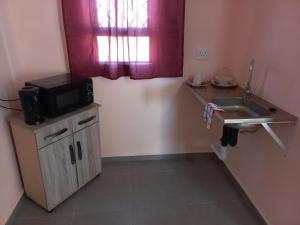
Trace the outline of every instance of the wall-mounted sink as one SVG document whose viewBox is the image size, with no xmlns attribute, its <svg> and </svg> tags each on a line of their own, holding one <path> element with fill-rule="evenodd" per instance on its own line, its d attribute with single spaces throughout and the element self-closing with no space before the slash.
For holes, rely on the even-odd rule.
<svg viewBox="0 0 300 225">
<path fill-rule="evenodd" d="M 224 112 L 216 112 L 215 116 L 222 121 L 225 125 L 236 128 L 240 129 L 245 128 L 245 129 L 254 128 L 259 126 L 264 123 L 270 124 L 271 123 L 296 123 L 298 118 L 286 112 L 278 107 L 263 99 L 253 94 L 245 97 L 245 90 L 239 87 L 232 89 L 226 89 L 216 88 L 210 85 L 205 88 L 196 88 L 187 86 L 189 89 L 197 98 L 204 105 L 210 102 L 215 104 L 224 109 Z"/>
<path fill-rule="evenodd" d="M 269 110 L 266 109 L 258 103 L 255 102 L 247 99 L 248 98 L 237 97 L 235 98 L 217 98 L 212 100 L 213 103 L 219 106 L 226 111 L 233 114 L 233 115 L 238 117 L 240 116 L 245 117 L 245 116 L 249 117 L 268 116 L 271 114 Z"/>
<path fill-rule="evenodd" d="M 252 118 L 265 117 L 270 115 L 271 113 L 270 111 L 266 109 L 258 103 L 247 98 L 241 97 L 234 97 L 232 98 L 216 98 L 212 100 L 212 102 L 222 108 L 227 114 L 231 114 L 232 119 L 233 118 L 239 119 L 246 118 Z M 236 124 L 228 124 L 228 126 L 239 129 L 254 129 L 260 126 L 256 124 L 252 124 L 242 123 L 238 124 L 234 123 Z"/>
<path fill-rule="evenodd" d="M 231 89 L 219 88 L 209 85 L 204 88 L 200 88 L 192 87 L 186 84 L 186 85 L 193 94 L 204 106 L 208 103 L 211 102 L 224 109 L 224 112 L 220 112 L 216 111 L 214 115 L 225 125 L 231 127 L 239 129 L 241 131 L 256 131 L 257 128 L 261 126 L 268 132 L 280 147 L 281 149 L 286 150 L 287 147 L 269 125 L 273 123 L 296 124 L 298 119 L 298 118 L 256 95 L 252 94 L 251 89 L 245 90 L 239 87 Z M 286 151 L 283 152 L 286 154 Z"/>
</svg>

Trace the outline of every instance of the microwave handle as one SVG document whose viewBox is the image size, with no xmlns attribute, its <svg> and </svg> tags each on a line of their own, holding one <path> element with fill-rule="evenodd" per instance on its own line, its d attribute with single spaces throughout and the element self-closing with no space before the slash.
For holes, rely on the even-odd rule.
<svg viewBox="0 0 300 225">
<path fill-rule="evenodd" d="M 88 118 L 80 121 L 79 120 L 78 125 L 82 125 L 91 121 L 96 118 L 96 116 L 92 116 Z"/>
<path fill-rule="evenodd" d="M 65 128 L 53 134 L 51 134 L 45 137 L 44 138 L 45 141 L 51 138 L 51 139 L 61 135 L 68 131 L 68 128 Z"/>
</svg>

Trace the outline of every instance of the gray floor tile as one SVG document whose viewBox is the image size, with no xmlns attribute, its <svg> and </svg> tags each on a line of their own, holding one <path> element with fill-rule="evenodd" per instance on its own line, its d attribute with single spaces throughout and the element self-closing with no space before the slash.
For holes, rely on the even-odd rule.
<svg viewBox="0 0 300 225">
<path fill-rule="evenodd" d="M 155 209 L 137 209 L 134 214 L 134 220 L 133 225 L 185 225 L 188 223 L 188 219 L 187 214 L 185 211 L 186 210 L 172 209 L 159 210 Z"/>
<path fill-rule="evenodd" d="M 141 161 L 129 162 L 129 173 L 132 174 L 146 174 L 151 173 L 168 172 L 172 172 L 174 171 L 173 162 L 172 160 L 150 160 L 148 161 L 144 160 L 146 161 Z"/>
<path fill-rule="evenodd" d="M 214 157 L 206 156 L 201 157 L 193 156 L 176 159 L 156 160 L 144 160 L 124 162 L 112 162 L 104 163 L 104 168 L 103 170 L 104 174 L 128 174 L 126 173 L 133 174 L 144 174 L 162 172 L 187 171 L 186 172 L 207 170 L 208 169 L 216 169 L 219 165 Z"/>
<path fill-rule="evenodd" d="M 167 172 L 184 171 L 188 172 L 195 171 L 199 171 L 204 170 L 208 168 L 215 168 L 216 166 L 214 161 L 204 158 L 191 157 L 191 158 L 174 159 L 162 160 L 156 160 L 129 162 L 129 173 L 132 174 L 145 174 L 152 173 Z"/>
<path fill-rule="evenodd" d="M 70 198 L 66 200 L 57 207 L 51 213 L 42 208 L 32 201 L 26 198 L 25 197 L 23 201 L 21 204 L 20 208 L 16 214 L 16 218 L 31 218 L 48 216 L 67 215 L 72 215 L 75 207 L 75 201 L 74 196 L 71 196 Z"/>
<path fill-rule="evenodd" d="M 208 174 L 194 173 L 186 174 L 188 173 L 177 173 L 178 180 L 181 191 L 187 205 L 188 204 L 198 204 L 210 202 L 238 201 L 243 201 L 244 199 L 242 195 L 238 192 L 236 187 L 231 183 L 225 175 L 218 175 L 217 173 L 211 174 L 208 170 Z"/>
<path fill-rule="evenodd" d="M 87 184 L 77 193 L 78 197 L 92 196 L 99 195 L 99 196 L 116 194 L 125 192 L 126 193 L 128 192 L 130 187 L 129 182 L 129 178 L 127 175 L 123 175 L 103 176 L 101 175 L 96 178 Z"/>
<path fill-rule="evenodd" d="M 258 216 L 248 204 L 240 190 L 224 168 L 215 158 L 207 155 L 201 157 L 191 157 L 176 159 L 128 162 L 106 162 L 103 166 L 103 173 L 85 186 L 69 199 L 64 202 L 51 213 L 41 208 L 26 198 L 16 214 L 15 225 L 46 225 L 50 224 L 61 225 L 79 225 L 83 224 L 92 225 L 147 225 L 186 225 L 203 225 L 225 224 L 236 225 L 251 225 L 264 224 L 259 222 Z"/>
<path fill-rule="evenodd" d="M 202 156 L 204 157 L 188 157 L 183 160 L 184 161 L 188 164 L 189 167 L 196 168 L 202 167 L 203 168 L 208 168 L 215 167 L 219 165 L 215 158 L 207 156 Z"/>
<path fill-rule="evenodd" d="M 249 211 L 249 210 L 244 204 L 246 203 L 239 203 L 226 203 L 206 204 L 190 206 L 189 209 L 189 225 L 263 225 L 259 219 Z"/>
<path fill-rule="evenodd" d="M 75 214 L 82 214 L 92 212 L 110 212 L 124 210 L 129 209 L 132 207 L 131 200 L 130 196 L 118 195 L 112 195 L 108 196 L 102 196 L 88 197 L 80 199 L 77 202 L 75 210 Z"/>
<path fill-rule="evenodd" d="M 13 225 L 71 225 L 72 219 L 72 217 L 70 216 L 51 216 L 49 217 L 30 218 L 20 218 L 16 219 Z"/>
<path fill-rule="evenodd" d="M 129 173 L 129 163 L 126 161 L 122 162 L 104 162 L 103 165 L 102 171 L 103 171 L 101 176 L 119 175 L 125 175 Z"/>
<path fill-rule="evenodd" d="M 72 225 L 132 225 L 132 212 L 131 210 L 129 211 L 120 211 L 116 212 L 100 213 L 93 213 L 85 214 L 75 215 Z"/>
<path fill-rule="evenodd" d="M 132 184 L 131 192 L 132 190 L 133 208 L 158 208 L 162 209 L 173 208 L 179 208 L 181 209 L 185 207 L 182 195 L 181 195 L 177 179 L 174 173 L 154 173 L 156 174 L 138 175 L 134 175 L 131 177 L 132 181 L 131 186 Z"/>
<path fill-rule="evenodd" d="M 93 212 L 108 212 L 128 209 L 132 207 L 131 200 L 131 193 L 130 193 L 128 176 L 124 175 L 114 175 L 112 176 L 101 176 L 92 182 L 88 184 L 79 191 L 76 197 L 75 214 L 79 214 Z"/>
<path fill-rule="evenodd" d="M 173 159 L 172 165 L 175 171 L 179 173 L 191 174 L 192 173 L 197 173 L 202 176 L 224 176 L 224 173 L 220 167 L 215 161 L 211 160 L 206 160 L 202 158 L 194 158 L 196 159 L 174 160 Z"/>
</svg>

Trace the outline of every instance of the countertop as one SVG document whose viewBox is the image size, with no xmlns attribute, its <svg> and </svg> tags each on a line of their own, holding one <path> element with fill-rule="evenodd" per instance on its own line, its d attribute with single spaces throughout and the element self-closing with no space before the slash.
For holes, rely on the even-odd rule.
<svg viewBox="0 0 300 225">
<path fill-rule="evenodd" d="M 56 122 L 62 121 L 65 119 L 69 118 L 86 110 L 93 109 L 91 108 L 97 107 L 101 107 L 101 105 L 96 103 L 92 103 L 92 104 L 85 106 L 72 112 L 70 112 L 54 118 L 45 118 L 45 120 L 43 123 L 35 125 L 27 125 L 24 120 L 24 116 L 23 113 L 21 113 L 17 115 L 10 116 L 8 119 L 8 121 L 16 123 L 22 126 L 27 129 L 34 130 L 38 130 L 45 127 L 50 125 Z"/>
<path fill-rule="evenodd" d="M 274 108 L 278 111 L 272 113 L 268 116 L 261 117 L 236 117 L 234 114 L 225 112 L 215 112 L 215 116 L 219 119 L 225 124 L 232 124 L 245 123 L 250 124 L 273 123 L 296 123 L 298 119 L 297 117 L 283 110 L 269 102 L 255 95 L 251 95 L 246 99 L 254 101 L 258 103 L 266 109 Z M 220 98 L 245 97 L 244 89 L 240 87 L 232 88 L 221 88 L 215 87 L 208 83 L 205 87 L 192 87 L 185 83 L 185 85 L 198 100 L 204 105 L 212 101 L 214 98 Z"/>
</svg>

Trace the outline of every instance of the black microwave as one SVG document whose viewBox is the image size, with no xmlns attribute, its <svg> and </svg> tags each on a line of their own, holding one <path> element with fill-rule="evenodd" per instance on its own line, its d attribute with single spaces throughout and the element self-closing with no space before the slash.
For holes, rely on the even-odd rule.
<svg viewBox="0 0 300 225">
<path fill-rule="evenodd" d="M 69 74 L 64 74 L 56 76 L 27 82 L 26 81 L 25 86 L 33 86 L 39 88 L 39 92 L 38 97 L 39 101 L 40 115 L 51 118 L 70 112 L 82 107 L 90 104 L 94 102 L 93 93 L 93 84 L 91 78 L 82 77 Z"/>
</svg>

